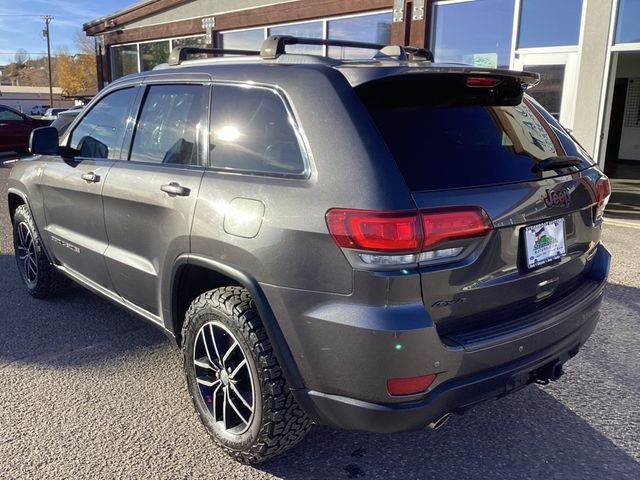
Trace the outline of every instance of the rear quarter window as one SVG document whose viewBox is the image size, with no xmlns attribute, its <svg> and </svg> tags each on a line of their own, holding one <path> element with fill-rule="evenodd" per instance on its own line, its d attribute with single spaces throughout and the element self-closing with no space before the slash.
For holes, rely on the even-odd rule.
<svg viewBox="0 0 640 480">
<path fill-rule="evenodd" d="M 302 142 L 294 119 L 281 96 L 276 90 L 269 88 L 235 85 L 214 85 L 212 93 L 210 132 L 209 166 L 217 170 L 265 175 L 303 177 L 307 175 L 307 164 Z"/>
</svg>

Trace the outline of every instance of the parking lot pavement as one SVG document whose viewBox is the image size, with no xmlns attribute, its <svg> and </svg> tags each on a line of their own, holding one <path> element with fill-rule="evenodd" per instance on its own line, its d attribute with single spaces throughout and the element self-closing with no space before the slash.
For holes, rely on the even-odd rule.
<svg viewBox="0 0 640 480">
<path fill-rule="evenodd" d="M 566 366 L 567 376 L 546 387 L 531 386 L 507 398 L 486 403 L 449 421 L 441 430 L 384 435 L 343 432 L 316 426 L 300 446 L 279 458 L 252 468 L 232 462 L 209 440 L 192 409 L 182 376 L 180 351 L 161 333 L 80 287 L 55 300 L 36 301 L 22 290 L 13 256 L 10 226 L 5 202 L 8 167 L 0 167 L 0 401 L 0 479 L 48 478 L 259 479 L 365 478 L 370 479 L 476 479 L 640 479 L 640 371 L 638 367 L 640 340 L 640 227 L 621 225 L 605 226 L 604 237 L 615 258 L 599 327 L 579 355 Z"/>
</svg>

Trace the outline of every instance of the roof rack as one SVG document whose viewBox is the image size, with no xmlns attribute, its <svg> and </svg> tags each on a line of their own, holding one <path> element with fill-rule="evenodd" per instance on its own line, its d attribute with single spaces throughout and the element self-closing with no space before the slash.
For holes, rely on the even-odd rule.
<svg viewBox="0 0 640 480">
<path fill-rule="evenodd" d="M 260 54 L 260 51 L 248 50 L 213 48 L 190 47 L 183 46 L 181 47 L 176 47 L 172 50 L 167 63 L 173 66 L 178 65 L 187 59 L 187 55 L 198 54 L 211 54 L 220 55 L 224 54 L 229 55 L 248 55 L 256 56 Z"/>
<path fill-rule="evenodd" d="M 264 40 L 260 54 L 263 59 L 275 59 L 286 52 L 286 45 L 315 45 L 345 47 L 365 49 L 370 49 L 382 51 L 390 46 L 383 44 L 351 41 L 345 40 L 336 40 L 313 38 L 306 38 L 283 35 L 273 35 Z M 401 60 L 406 60 L 406 55 L 410 54 L 414 56 L 423 58 L 428 61 L 435 61 L 432 52 L 426 49 L 412 46 L 396 46 L 399 50 L 398 58 Z"/>
</svg>

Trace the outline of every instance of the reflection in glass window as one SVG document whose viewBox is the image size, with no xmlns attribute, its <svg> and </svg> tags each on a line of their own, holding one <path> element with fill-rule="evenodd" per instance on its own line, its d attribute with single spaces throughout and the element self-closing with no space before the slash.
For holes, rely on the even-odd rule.
<svg viewBox="0 0 640 480">
<path fill-rule="evenodd" d="M 115 91 L 102 98 L 81 120 L 70 136 L 69 146 L 79 151 L 79 157 L 90 158 L 101 158 L 118 159 L 120 154 L 120 146 L 130 107 L 134 99 L 135 88 L 127 88 Z"/>
<path fill-rule="evenodd" d="M 187 46 L 190 47 L 203 47 L 201 48 L 207 47 L 206 36 L 202 34 L 202 36 L 189 37 L 185 38 L 181 38 L 172 40 L 172 48 Z"/>
<path fill-rule="evenodd" d="M 274 27 L 269 29 L 268 35 L 287 35 L 305 38 L 323 38 L 323 29 L 322 22 L 317 22 L 311 22 Z M 291 45 L 286 48 L 287 53 L 300 53 L 318 55 L 322 55 L 323 51 L 322 46 L 302 45 Z"/>
<path fill-rule="evenodd" d="M 130 160 L 155 163 L 186 165 L 198 165 L 197 133 L 203 110 L 203 85 L 155 85 L 150 87 L 146 96 L 134 138 Z"/>
<path fill-rule="evenodd" d="M 582 0 L 522 0 L 520 21 L 519 48 L 573 45 L 577 45 L 579 41 L 582 9 Z"/>
<path fill-rule="evenodd" d="M 141 65 L 142 71 L 152 70 L 156 65 L 168 62 L 169 52 L 169 41 L 164 41 L 145 43 L 140 44 Z"/>
<path fill-rule="evenodd" d="M 138 54 L 137 45 L 127 45 L 121 46 L 111 47 L 112 67 L 112 78 L 113 80 L 129 74 L 138 72 Z"/>
<path fill-rule="evenodd" d="M 640 0 L 620 0 L 619 4 L 616 34 L 616 43 L 640 43 Z"/>
<path fill-rule="evenodd" d="M 540 83 L 534 87 L 530 88 L 527 93 L 537 100 L 543 107 L 557 119 L 559 119 L 565 72 L 565 65 L 525 65 L 523 70 L 539 73 L 541 77 Z"/>
<path fill-rule="evenodd" d="M 277 175 L 300 175 L 306 170 L 298 139 L 288 112 L 282 99 L 275 91 L 269 89 L 219 85 L 215 85 L 213 89 L 210 128 L 210 166 L 220 169 Z"/>
<path fill-rule="evenodd" d="M 328 38 L 335 40 L 347 40 L 378 43 L 389 45 L 390 41 L 392 16 L 391 11 L 387 13 L 382 13 L 328 21 Z M 368 50 L 339 47 L 329 47 L 328 56 L 339 59 L 345 59 L 370 58 L 377 52 L 374 50 Z"/>
<path fill-rule="evenodd" d="M 433 34 L 431 45 L 436 61 L 443 62 L 464 63 L 486 67 L 498 67 L 509 68 L 514 10 L 514 0 L 474 0 L 469 2 L 455 3 L 444 2 L 435 4 L 432 30 Z"/>
<path fill-rule="evenodd" d="M 219 34 L 219 45 L 221 48 L 232 49 L 237 49 L 260 50 L 265 37 L 264 28 L 258 28 L 256 29 L 233 32 L 227 32 Z"/>
</svg>

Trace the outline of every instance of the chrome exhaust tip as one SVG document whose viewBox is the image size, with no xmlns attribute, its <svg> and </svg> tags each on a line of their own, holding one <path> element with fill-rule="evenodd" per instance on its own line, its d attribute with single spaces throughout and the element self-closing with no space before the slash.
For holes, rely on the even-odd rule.
<svg viewBox="0 0 640 480">
<path fill-rule="evenodd" d="M 427 426 L 429 429 L 436 430 L 442 427 L 450 418 L 452 414 L 451 413 L 447 413 L 442 416 L 436 420 L 428 424 Z"/>
</svg>

